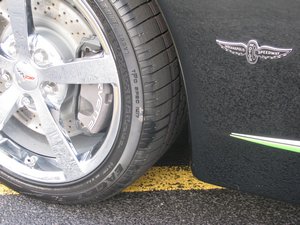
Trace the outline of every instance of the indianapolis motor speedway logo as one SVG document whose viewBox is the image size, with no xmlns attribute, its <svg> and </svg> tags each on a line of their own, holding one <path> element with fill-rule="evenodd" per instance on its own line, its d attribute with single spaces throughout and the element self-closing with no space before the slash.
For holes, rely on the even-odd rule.
<svg viewBox="0 0 300 225">
<path fill-rule="evenodd" d="M 251 40 L 246 44 L 239 42 L 231 42 L 216 40 L 217 43 L 222 49 L 235 55 L 242 56 L 246 56 L 247 61 L 251 64 L 255 64 L 258 62 L 259 58 L 266 59 L 279 59 L 286 56 L 293 51 L 291 49 L 277 48 L 269 46 L 259 46 L 257 41 L 255 40 Z"/>
</svg>

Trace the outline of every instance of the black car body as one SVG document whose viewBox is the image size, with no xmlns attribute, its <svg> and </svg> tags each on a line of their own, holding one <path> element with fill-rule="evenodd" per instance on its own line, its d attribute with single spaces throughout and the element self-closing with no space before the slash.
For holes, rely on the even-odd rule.
<svg viewBox="0 0 300 225">
<path fill-rule="evenodd" d="M 189 106 L 190 126 L 193 154 L 192 163 L 195 176 L 202 180 L 219 185 L 260 194 L 299 203 L 300 197 L 300 156 L 297 150 L 291 151 L 265 142 L 259 144 L 237 138 L 239 134 L 288 140 L 299 140 L 300 129 L 300 109 L 299 48 L 300 22 L 299 13 L 300 5 L 299 1 L 269 0 L 250 1 L 238 0 L 216 0 L 212 1 L 192 0 L 161 0 L 159 3 L 172 32 L 181 62 Z M 245 56 L 238 56 L 225 51 L 217 44 L 216 40 L 247 43 L 251 40 L 256 40 L 260 46 L 269 45 L 281 48 L 292 49 L 291 53 L 281 59 L 259 59 L 255 65 L 248 63 Z M 299 141 L 291 143 L 299 148 Z"/>
</svg>

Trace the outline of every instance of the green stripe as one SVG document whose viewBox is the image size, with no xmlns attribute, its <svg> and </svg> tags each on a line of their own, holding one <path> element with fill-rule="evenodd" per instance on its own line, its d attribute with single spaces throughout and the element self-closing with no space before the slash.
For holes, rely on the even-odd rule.
<svg viewBox="0 0 300 225">
<path fill-rule="evenodd" d="M 240 136 L 231 134 L 230 136 L 235 138 L 243 140 L 254 143 L 262 145 L 271 147 L 282 150 L 298 153 L 300 153 L 300 146 L 293 146 L 291 145 L 278 143 L 270 141 L 261 140 L 253 138 L 245 137 Z"/>
</svg>

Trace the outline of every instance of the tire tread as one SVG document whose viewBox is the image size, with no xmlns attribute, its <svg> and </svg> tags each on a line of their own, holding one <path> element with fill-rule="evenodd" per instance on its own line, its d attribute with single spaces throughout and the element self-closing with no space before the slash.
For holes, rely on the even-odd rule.
<svg viewBox="0 0 300 225">
<path fill-rule="evenodd" d="M 159 8 L 154 0 L 119 0 L 115 1 L 111 0 L 116 11 L 120 16 L 127 30 L 136 54 L 141 71 L 144 89 L 144 119 L 143 130 L 137 151 L 128 169 L 118 182 L 118 188 L 122 189 L 126 187 L 140 176 L 159 159 L 174 142 L 187 120 L 187 107 L 184 87 L 181 75 L 179 63 L 174 45 L 166 24 L 163 17 L 160 12 Z M 112 196 L 116 190 L 111 190 Z M 126 7 L 120 8 L 121 5 Z M 142 12 L 145 15 L 141 16 Z"/>
</svg>

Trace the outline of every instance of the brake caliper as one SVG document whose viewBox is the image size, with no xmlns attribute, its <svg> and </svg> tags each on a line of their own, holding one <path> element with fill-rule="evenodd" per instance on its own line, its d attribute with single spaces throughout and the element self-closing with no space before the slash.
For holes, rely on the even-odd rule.
<svg viewBox="0 0 300 225">
<path fill-rule="evenodd" d="M 109 84 L 100 84 L 96 85 L 81 85 L 81 88 L 79 96 L 78 113 L 77 117 L 83 130 L 91 134 L 95 134 L 100 132 L 106 129 L 110 122 L 112 116 L 113 104 L 113 87 Z M 83 40 L 78 53 L 80 57 L 94 57 L 95 55 L 100 56 L 98 55 L 104 54 L 103 50 L 96 37 L 91 37 L 93 38 Z"/>
</svg>

